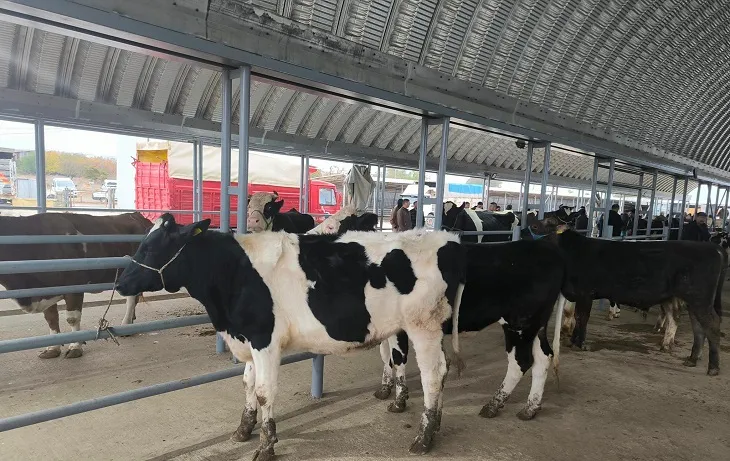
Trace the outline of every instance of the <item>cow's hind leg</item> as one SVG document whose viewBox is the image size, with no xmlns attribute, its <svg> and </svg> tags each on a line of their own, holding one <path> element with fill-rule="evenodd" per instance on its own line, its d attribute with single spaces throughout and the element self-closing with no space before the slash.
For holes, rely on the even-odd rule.
<svg viewBox="0 0 730 461">
<path fill-rule="evenodd" d="M 684 365 L 690 367 L 695 367 L 698 361 L 701 357 L 703 347 L 706 335 L 694 311 L 690 305 L 688 309 L 693 331 L 693 344 L 690 356 L 685 359 Z"/>
<path fill-rule="evenodd" d="M 665 303 L 662 303 L 661 310 L 664 314 L 664 316 L 666 327 L 660 350 L 667 352 L 671 351 L 675 342 L 675 337 L 678 325 L 679 317 L 679 305 L 677 301 L 673 299 Z"/>
<path fill-rule="evenodd" d="M 406 408 L 406 403 L 409 397 L 406 381 L 406 369 L 407 357 L 409 350 L 408 341 L 408 337 L 405 332 L 401 332 L 395 337 L 389 338 L 391 354 L 391 358 L 395 372 L 395 385 L 396 393 L 395 400 L 389 404 L 388 411 L 394 413 L 402 413 Z"/>
<path fill-rule="evenodd" d="M 554 355 L 547 338 L 545 328 L 542 327 L 533 341 L 532 354 L 533 359 L 532 372 L 532 380 L 530 392 L 526 405 L 517 415 L 521 420 L 530 420 L 534 418 L 537 413 L 541 408 L 541 404 L 550 362 L 550 356 Z"/>
<path fill-rule="evenodd" d="M 71 327 L 72 331 L 80 331 L 83 300 L 83 293 L 79 294 L 64 295 L 66 302 L 66 318 L 67 322 Z M 83 354 L 82 343 L 78 342 L 70 344 L 65 356 L 67 358 L 80 358 Z"/>
<path fill-rule="evenodd" d="M 585 340 L 587 331 L 587 327 L 591 312 L 592 302 L 589 300 L 580 300 L 576 302 L 575 314 L 576 320 L 576 326 L 571 337 L 571 345 L 577 347 L 582 350 L 587 350 L 587 346 L 585 344 Z"/>
<path fill-rule="evenodd" d="M 430 450 L 434 435 L 440 426 L 438 410 L 445 377 L 447 372 L 446 358 L 442 348 L 443 334 L 441 330 L 433 331 L 419 330 L 408 332 L 416 352 L 416 357 L 421 375 L 424 397 L 424 411 L 422 415 L 418 433 L 410 448 L 411 454 L 425 454 Z"/>
<path fill-rule="evenodd" d="M 257 421 L 257 413 L 258 403 L 255 391 L 255 367 L 253 362 L 246 362 L 243 379 L 245 398 L 245 404 L 241 419 L 240 425 L 230 438 L 234 441 L 241 442 L 249 440 L 254 427 Z"/>
<path fill-rule="evenodd" d="M 270 461 L 274 459 L 274 446 L 278 441 L 274 416 L 273 407 L 278 385 L 278 374 L 281 357 L 280 351 L 270 346 L 260 351 L 252 348 L 252 353 L 255 370 L 255 394 L 258 404 L 261 408 L 262 418 L 259 447 L 254 454 L 253 461 Z"/>
<path fill-rule="evenodd" d="M 503 325 L 508 362 L 507 372 L 500 387 L 490 400 L 481 410 L 479 416 L 490 418 L 496 417 L 499 411 L 523 376 L 525 371 L 532 365 L 532 344 L 524 344 L 520 333 L 512 330 L 510 330 L 507 324 Z"/>
<path fill-rule="evenodd" d="M 719 344 L 721 336 L 720 333 L 720 318 L 714 310 L 707 312 L 696 313 L 692 310 L 692 306 L 688 306 L 689 311 L 694 333 L 694 341 L 691 356 L 685 361 L 685 365 L 694 367 L 701 356 L 701 352 L 704 345 L 704 338 L 707 338 L 709 345 L 709 361 L 707 374 L 711 376 L 715 376 L 719 374 Z"/>
<path fill-rule="evenodd" d="M 393 375 L 390 343 L 390 339 L 381 342 L 380 347 L 380 354 L 383 365 L 383 371 L 380 389 L 373 394 L 378 400 L 386 400 L 391 394 L 394 383 L 393 379 Z"/>
<path fill-rule="evenodd" d="M 59 316 L 57 306 L 57 304 L 53 304 L 44 311 L 44 317 L 49 327 L 51 335 L 60 334 Z M 39 358 L 43 359 L 56 358 L 61 355 L 61 345 L 55 345 L 53 346 L 49 346 L 39 354 Z"/>
</svg>

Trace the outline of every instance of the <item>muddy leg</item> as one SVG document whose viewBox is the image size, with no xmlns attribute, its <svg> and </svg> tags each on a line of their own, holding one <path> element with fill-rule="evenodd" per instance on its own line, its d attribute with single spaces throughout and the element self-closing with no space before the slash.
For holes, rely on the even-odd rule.
<svg viewBox="0 0 730 461">
<path fill-rule="evenodd" d="M 385 400 L 390 396 L 394 384 L 393 381 L 393 374 L 391 358 L 390 345 L 389 347 L 390 337 L 389 339 L 381 342 L 380 347 L 380 355 L 383 362 L 383 371 L 380 389 L 373 394 L 378 400 Z"/>
<path fill-rule="evenodd" d="M 576 302 L 576 327 L 573 332 L 571 339 L 572 345 L 584 350 L 588 350 L 585 344 L 585 340 L 587 329 L 587 325 L 590 317 L 592 304 L 591 300 L 581 300 Z"/>
<path fill-rule="evenodd" d="M 518 347 L 521 343 L 520 335 L 516 331 L 511 331 L 507 325 L 503 325 L 508 362 L 507 372 L 500 387 L 490 400 L 481 410 L 479 415 L 483 417 L 490 418 L 496 417 L 499 411 L 503 406 L 524 374 L 524 372 L 517 360 Z"/>
<path fill-rule="evenodd" d="M 698 361 L 701 357 L 705 339 L 705 333 L 703 328 L 692 309 L 688 309 L 694 335 L 693 344 L 690 357 L 685 358 L 684 365 L 690 367 L 695 367 Z"/>
<path fill-rule="evenodd" d="M 50 335 L 60 334 L 59 317 L 57 304 L 53 304 L 43 312 L 50 330 Z M 54 346 L 49 346 L 39 354 L 39 358 L 43 359 L 56 358 L 60 356 L 61 352 L 61 345 L 56 345 Z"/>
<path fill-rule="evenodd" d="M 421 374 L 424 396 L 424 408 L 418 433 L 410 448 L 410 454 L 425 454 L 429 452 L 438 426 L 438 403 L 442 393 L 444 380 L 447 370 L 446 359 L 442 347 L 443 332 L 439 331 L 431 331 L 418 330 L 409 332 L 416 353 L 416 357 Z"/>
<path fill-rule="evenodd" d="M 257 421 L 257 412 L 258 404 L 255 393 L 255 368 L 253 362 L 246 362 L 245 370 L 243 378 L 244 391 L 245 395 L 245 404 L 241 419 L 240 425 L 230 438 L 234 441 L 241 442 L 248 441 Z"/>
<path fill-rule="evenodd" d="M 406 407 L 406 403 L 409 397 L 406 381 L 406 367 L 408 352 L 409 352 L 408 337 L 405 332 L 401 332 L 395 337 L 389 338 L 389 342 L 393 366 L 395 371 L 395 383 L 396 393 L 395 400 L 388 407 L 388 412 L 399 413 L 405 411 Z"/>
<path fill-rule="evenodd" d="M 66 321 L 71 327 L 72 331 L 80 331 L 83 300 L 83 293 L 78 294 L 64 295 L 66 302 Z M 65 356 L 67 358 L 80 358 L 83 354 L 82 343 L 78 342 L 70 344 Z"/>
<path fill-rule="evenodd" d="M 274 459 L 274 446 L 278 441 L 274 416 L 273 407 L 278 385 L 278 373 L 280 365 L 281 353 L 270 345 L 266 350 L 260 351 L 252 349 L 255 372 L 255 395 L 262 412 L 262 420 L 259 446 L 254 455 L 253 461 L 270 461 Z"/>
<path fill-rule="evenodd" d="M 661 309 L 664 314 L 664 320 L 666 327 L 660 350 L 668 352 L 671 351 L 674 346 L 675 337 L 678 325 L 679 315 L 679 306 L 676 300 L 671 300 L 665 304 L 662 304 Z"/>
<path fill-rule="evenodd" d="M 517 415 L 522 420 L 532 420 L 540 409 L 551 356 L 553 352 L 547 340 L 544 328 L 542 328 L 533 342 L 532 351 L 533 360 L 532 371 L 532 380 L 530 392 L 526 405 Z"/>
</svg>

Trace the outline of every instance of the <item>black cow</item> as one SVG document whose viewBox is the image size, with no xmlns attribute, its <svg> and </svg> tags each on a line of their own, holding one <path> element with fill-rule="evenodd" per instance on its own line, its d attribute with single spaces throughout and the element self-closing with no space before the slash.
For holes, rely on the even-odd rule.
<svg viewBox="0 0 730 461">
<path fill-rule="evenodd" d="M 644 310 L 661 303 L 663 309 L 674 311 L 680 300 L 686 306 L 692 322 L 694 341 L 691 354 L 683 364 L 695 367 L 707 337 L 710 349 L 708 375 L 719 374 L 719 351 L 721 308 L 721 294 L 728 258 L 716 244 L 678 241 L 642 242 L 629 242 L 587 238 L 552 220 L 532 222 L 533 233 L 543 235 L 557 244 L 567 264 L 567 277 L 562 292 L 567 299 L 576 303 L 576 325 L 571 338 L 572 345 L 583 348 L 593 299 L 608 299 L 618 304 L 632 306 Z M 673 347 L 676 315 L 666 317 L 672 324 L 668 325 L 662 346 L 666 349 Z"/>
<path fill-rule="evenodd" d="M 548 321 L 563 284 L 564 266 L 560 252 L 551 242 L 522 240 L 494 245 L 463 244 L 467 257 L 467 270 L 466 283 L 461 302 L 458 324 L 460 332 L 479 331 L 498 321 L 503 328 L 508 359 L 508 369 L 502 385 L 480 412 L 482 417 L 495 417 L 523 375 L 532 367 L 532 387 L 527 403 L 517 416 L 522 419 L 532 419 L 540 408 L 548 367 L 553 350 L 547 339 L 546 330 Z M 394 385 L 396 389 L 395 401 L 389 405 L 388 411 L 401 412 L 405 410 L 408 394 L 405 378 L 405 367 L 408 351 L 408 336 L 403 332 L 381 344 L 381 357 L 384 363 L 383 380 L 380 388 L 374 395 L 381 400 L 388 398 Z M 452 320 L 443 323 L 443 332 L 448 335 L 453 329 Z M 560 338 L 553 338 L 556 366 Z"/>
<path fill-rule="evenodd" d="M 284 231 L 290 233 L 306 233 L 315 227 L 315 222 L 313 217 L 307 214 L 303 214 L 293 209 L 287 212 L 280 212 L 285 200 L 278 200 L 278 195 L 275 191 L 271 193 L 259 192 L 249 196 L 249 204 L 247 220 L 247 227 L 250 232 L 273 231 Z"/>
</svg>

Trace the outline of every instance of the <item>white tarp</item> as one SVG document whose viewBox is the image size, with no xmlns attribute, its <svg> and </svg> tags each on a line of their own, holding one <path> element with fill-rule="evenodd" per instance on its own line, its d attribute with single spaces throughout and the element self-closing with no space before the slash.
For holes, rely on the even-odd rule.
<svg viewBox="0 0 730 461">
<path fill-rule="evenodd" d="M 346 190 L 346 195 L 345 204 L 354 205 L 358 213 L 363 212 L 367 209 L 370 200 L 375 186 L 375 183 L 370 174 L 370 166 L 360 165 L 353 165 L 345 180 Z"/>
<path fill-rule="evenodd" d="M 249 151 L 249 183 L 298 188 L 300 184 L 301 162 L 299 158 L 253 151 Z M 193 180 L 193 145 L 188 143 L 170 142 L 168 153 L 168 161 L 169 177 Z M 221 157 L 221 148 L 212 146 L 203 146 L 203 170 L 202 179 L 208 181 L 220 181 Z M 238 149 L 232 149 L 231 160 L 231 182 L 238 182 Z"/>
</svg>

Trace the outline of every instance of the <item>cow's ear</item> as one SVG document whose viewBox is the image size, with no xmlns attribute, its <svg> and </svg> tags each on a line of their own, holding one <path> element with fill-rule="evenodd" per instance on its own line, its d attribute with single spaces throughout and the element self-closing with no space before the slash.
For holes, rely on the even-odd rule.
<svg viewBox="0 0 730 461">
<path fill-rule="evenodd" d="M 211 221 L 210 219 L 206 219 L 201 221 L 185 226 L 180 230 L 181 237 L 187 241 L 203 234 L 207 231 L 210 225 Z"/>
</svg>

